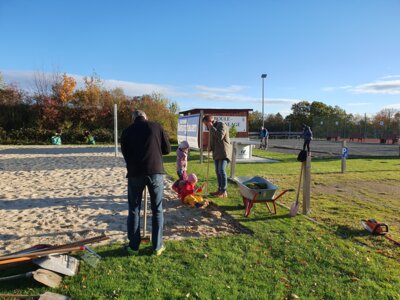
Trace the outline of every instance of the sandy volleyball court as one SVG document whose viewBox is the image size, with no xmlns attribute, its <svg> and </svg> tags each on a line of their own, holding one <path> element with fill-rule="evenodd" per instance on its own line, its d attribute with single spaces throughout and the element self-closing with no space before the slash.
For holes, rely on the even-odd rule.
<svg viewBox="0 0 400 300">
<path fill-rule="evenodd" d="M 58 244 L 71 242 L 105 233 L 111 238 L 107 243 L 126 242 L 126 223 L 127 211 L 125 165 L 122 157 L 115 157 L 114 147 L 44 146 L 0 146 L 0 255 L 22 249 L 28 246 L 41 243 Z M 165 236 L 166 240 L 194 237 L 212 236 L 237 233 L 238 229 L 232 220 L 224 215 L 214 206 L 203 209 L 192 208 L 182 205 L 170 188 L 172 181 L 165 179 Z M 148 223 L 148 233 L 151 229 L 151 221 L 149 216 Z"/>
</svg>

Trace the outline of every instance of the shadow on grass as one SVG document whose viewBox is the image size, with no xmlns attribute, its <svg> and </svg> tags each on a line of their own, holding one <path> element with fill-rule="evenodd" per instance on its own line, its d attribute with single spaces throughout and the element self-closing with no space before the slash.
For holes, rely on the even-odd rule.
<svg viewBox="0 0 400 300">
<path fill-rule="evenodd" d="M 124 248 L 126 246 L 121 244 L 118 248 L 105 250 L 97 250 L 97 254 L 98 254 L 103 258 L 112 258 L 131 257 L 136 257 L 133 255 L 129 255 Z M 136 256 L 148 256 L 153 255 L 153 253 L 151 243 L 142 243 L 140 246 L 139 254 Z"/>
<path fill-rule="evenodd" d="M 362 237 L 371 235 L 371 233 L 364 229 L 355 229 L 345 225 L 339 225 L 336 230 L 336 233 L 342 237 L 346 239 L 349 238 L 358 237 Z"/>
<path fill-rule="evenodd" d="M 234 206 L 220 205 L 217 204 L 219 209 L 220 209 L 228 213 L 231 211 L 235 211 L 242 210 L 244 211 L 244 206 L 239 204 L 239 205 Z M 212 200 L 212 198 L 209 199 Z M 211 200 L 210 202 L 212 202 Z"/>
<path fill-rule="evenodd" d="M 249 217 L 245 217 L 240 219 L 237 219 L 241 222 L 247 222 L 260 221 L 264 221 L 280 219 L 286 219 L 291 217 L 287 214 L 283 215 L 272 215 L 265 217 L 260 217 L 252 218 L 250 213 Z"/>
</svg>

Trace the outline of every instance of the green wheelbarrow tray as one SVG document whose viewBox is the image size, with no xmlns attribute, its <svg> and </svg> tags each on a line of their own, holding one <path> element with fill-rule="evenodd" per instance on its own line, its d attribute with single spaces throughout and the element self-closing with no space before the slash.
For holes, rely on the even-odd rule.
<svg viewBox="0 0 400 300">
<path fill-rule="evenodd" d="M 265 203 L 270 213 L 276 214 L 276 200 L 283 196 L 287 192 L 295 190 L 293 189 L 289 189 L 282 191 L 279 195 L 275 196 L 278 187 L 266 179 L 262 177 L 258 176 L 240 176 L 233 179 L 238 184 L 241 195 L 243 199 L 243 203 L 245 207 L 245 217 L 248 217 L 254 204 L 257 203 Z M 270 201 L 273 205 L 274 210 L 272 211 L 268 204 Z"/>
</svg>

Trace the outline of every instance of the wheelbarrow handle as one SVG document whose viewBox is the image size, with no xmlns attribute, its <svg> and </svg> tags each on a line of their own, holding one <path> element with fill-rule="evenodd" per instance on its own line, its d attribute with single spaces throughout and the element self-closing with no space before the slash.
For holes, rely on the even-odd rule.
<svg viewBox="0 0 400 300">
<path fill-rule="evenodd" d="M 282 196 L 287 192 L 290 192 L 295 190 L 293 189 L 285 189 L 287 190 L 283 190 L 278 196 L 273 199 L 274 200 L 276 200 Z"/>
</svg>

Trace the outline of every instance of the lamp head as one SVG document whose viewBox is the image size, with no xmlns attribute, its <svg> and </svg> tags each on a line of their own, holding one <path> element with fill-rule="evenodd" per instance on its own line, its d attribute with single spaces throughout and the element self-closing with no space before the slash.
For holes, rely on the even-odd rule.
<svg viewBox="0 0 400 300">
<path fill-rule="evenodd" d="M 263 74 L 262 73 L 261 78 L 266 78 L 267 76 L 267 74 Z"/>
</svg>

